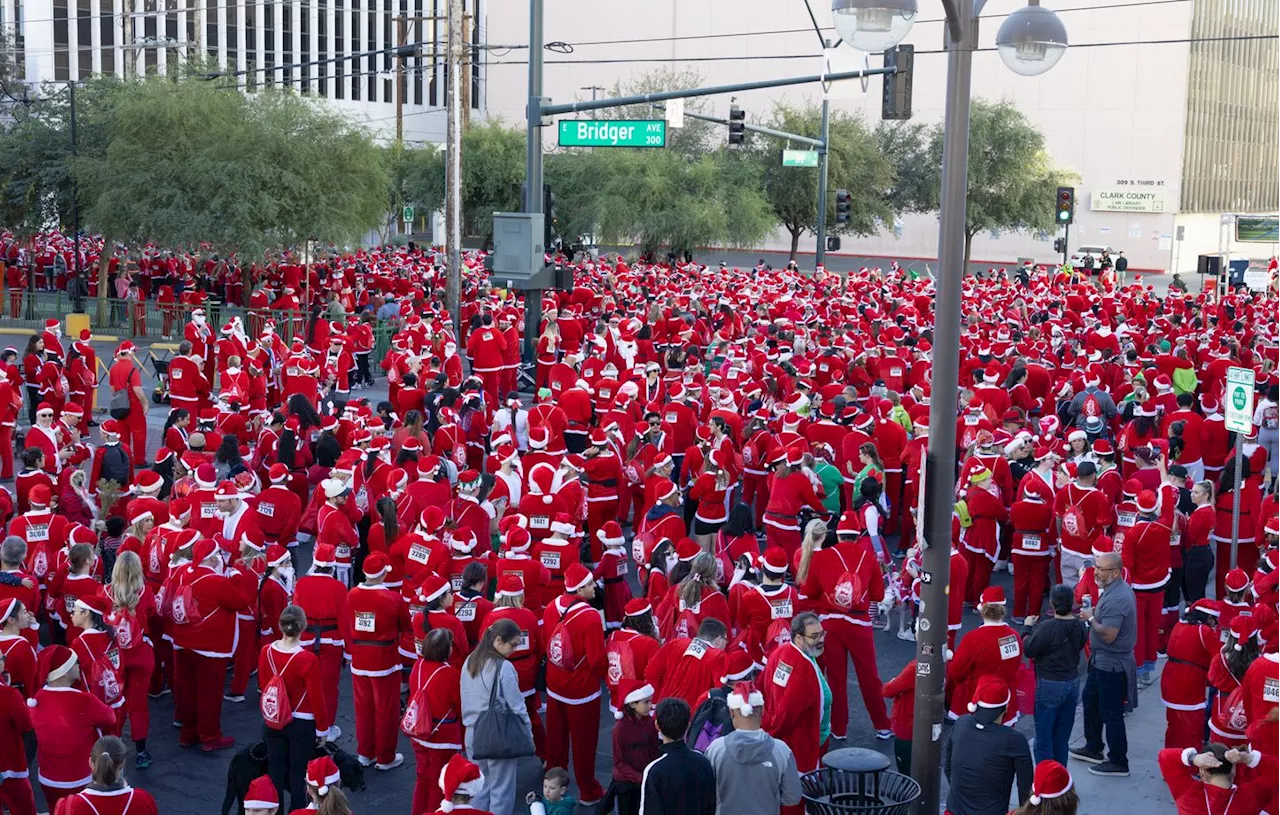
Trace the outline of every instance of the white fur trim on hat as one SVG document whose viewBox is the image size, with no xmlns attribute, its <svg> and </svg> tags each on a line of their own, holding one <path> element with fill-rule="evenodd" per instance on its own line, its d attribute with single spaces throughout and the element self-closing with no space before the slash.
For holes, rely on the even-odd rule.
<svg viewBox="0 0 1280 815">
<path fill-rule="evenodd" d="M 566 524 L 553 521 L 550 524 L 550 531 L 555 534 L 560 534 L 566 537 L 571 537 L 577 533 L 577 527 L 572 524 Z"/>
<path fill-rule="evenodd" d="M 626 542 L 625 537 L 607 537 L 602 529 L 597 532 L 597 536 L 604 546 L 609 547 L 626 547 Z"/>
<path fill-rule="evenodd" d="M 46 682 L 53 681 L 65 676 L 70 670 L 78 664 L 78 658 L 73 651 L 70 658 L 61 665 L 50 669 L 46 678 Z"/>
<path fill-rule="evenodd" d="M 730 693 L 727 699 L 727 704 L 731 710 L 735 710 L 744 716 L 751 716 L 757 711 L 763 708 L 764 704 L 764 696 L 758 691 L 753 691 L 744 699 L 739 693 Z"/>
<path fill-rule="evenodd" d="M 243 807 L 247 810 L 259 809 L 272 810 L 278 809 L 279 803 L 275 802 L 251 800 L 247 800 L 242 802 Z"/>
<path fill-rule="evenodd" d="M 651 698 L 656 692 L 651 684 L 646 684 L 641 687 L 634 690 L 623 698 L 624 704 L 629 704 L 641 701 L 647 698 Z"/>
</svg>

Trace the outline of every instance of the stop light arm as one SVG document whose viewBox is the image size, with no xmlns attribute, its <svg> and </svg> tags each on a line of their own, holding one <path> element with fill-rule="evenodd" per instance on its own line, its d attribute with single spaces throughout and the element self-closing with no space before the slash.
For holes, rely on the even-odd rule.
<svg viewBox="0 0 1280 815">
<path fill-rule="evenodd" d="M 824 150 L 826 144 L 822 140 L 743 122 L 737 122 L 747 131 L 789 140 Z M 730 120 L 725 118 L 692 113 L 686 110 L 684 117 L 721 125 L 728 125 Z M 665 105 L 660 103 L 653 103 L 654 108 L 665 111 Z"/>
</svg>

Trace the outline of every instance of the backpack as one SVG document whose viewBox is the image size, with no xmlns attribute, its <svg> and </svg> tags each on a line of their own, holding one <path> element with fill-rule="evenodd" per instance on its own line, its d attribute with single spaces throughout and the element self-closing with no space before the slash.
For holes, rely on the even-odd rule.
<svg viewBox="0 0 1280 815">
<path fill-rule="evenodd" d="M 122 699 L 122 687 L 117 667 L 110 658 L 110 649 L 107 653 L 102 655 L 85 666 L 83 680 L 87 689 L 95 696 L 110 707 L 116 707 Z"/>
<path fill-rule="evenodd" d="M 106 616 L 105 621 L 113 629 L 117 646 L 122 650 L 127 650 L 137 647 L 143 643 L 144 633 L 135 613 L 117 609 Z"/>
<path fill-rule="evenodd" d="M 1103 414 L 1102 407 L 1094 392 L 1088 392 L 1081 406 L 1081 415 L 1088 417 L 1096 417 L 1101 418 Z"/>
<path fill-rule="evenodd" d="M 593 610 L 585 601 L 575 601 L 561 615 L 559 620 L 556 624 L 548 641 L 547 650 L 548 661 L 553 665 L 563 670 L 570 671 L 575 670 L 586 657 L 576 658 L 573 649 L 571 636 L 566 624 L 568 616 L 577 609 L 583 608 Z"/>
<path fill-rule="evenodd" d="M 122 486 L 130 482 L 129 474 L 130 460 L 119 444 L 105 446 L 100 472 L 100 478 L 113 481 Z"/>
<path fill-rule="evenodd" d="M 616 688 L 622 679 L 633 679 L 637 678 L 634 649 L 631 644 L 630 638 L 624 640 L 614 635 L 606 648 L 607 668 L 606 681 L 612 688 Z"/>
<path fill-rule="evenodd" d="M 202 577 L 190 583 L 183 584 L 171 592 L 167 598 L 168 604 L 168 615 L 175 624 L 198 624 L 204 621 L 205 617 L 200 608 L 193 591 L 195 584 L 206 578 Z"/>
<path fill-rule="evenodd" d="M 1067 534 L 1077 538 L 1083 538 L 1089 528 L 1089 524 L 1082 509 L 1079 505 L 1069 502 L 1062 516 L 1062 528 Z"/>
<path fill-rule="evenodd" d="M 840 559 L 844 569 L 827 593 L 828 600 L 834 605 L 848 611 L 857 610 L 866 608 L 868 592 L 860 574 L 855 570 L 861 566 L 866 556 L 865 551 L 861 553 L 860 558 L 853 571 L 849 569 L 842 553 L 837 549 L 832 549 Z"/>
<path fill-rule="evenodd" d="M 401 730 L 411 738 L 424 741 L 438 729 L 440 722 L 436 721 L 431 712 L 429 699 L 427 691 L 431 681 L 443 667 L 437 667 L 420 688 L 410 696 L 401 723 Z"/>
<path fill-rule="evenodd" d="M 709 692 L 707 698 L 699 705 L 692 718 L 686 734 L 686 743 L 688 747 L 703 754 L 713 741 L 733 731 L 734 727 L 723 689 L 718 688 Z"/>
<path fill-rule="evenodd" d="M 265 724 L 276 731 L 282 730 L 292 722 L 294 717 L 294 706 L 289 699 L 288 690 L 282 675 L 298 652 L 291 654 L 282 669 L 277 670 L 274 664 L 273 649 L 268 646 L 267 653 L 268 662 L 273 672 L 273 676 L 261 690 L 260 699 L 260 710 Z M 305 691 L 302 698 L 306 696 Z"/>
</svg>

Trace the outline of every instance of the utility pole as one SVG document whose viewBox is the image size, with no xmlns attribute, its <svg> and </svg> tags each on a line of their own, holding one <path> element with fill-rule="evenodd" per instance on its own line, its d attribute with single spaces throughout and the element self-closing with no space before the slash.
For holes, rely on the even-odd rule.
<svg viewBox="0 0 1280 815">
<path fill-rule="evenodd" d="M 544 0 L 530 0 L 530 37 L 529 41 L 527 129 L 526 184 L 524 207 L 525 213 L 541 213 L 543 207 L 542 118 L 543 96 Z M 525 328 L 523 358 L 526 364 L 533 363 L 542 313 L 542 291 L 531 290 L 525 292 Z"/>
<path fill-rule="evenodd" d="M 461 189 L 461 134 L 463 101 L 461 97 L 461 69 L 464 47 L 462 32 L 463 12 L 463 0 L 449 0 L 448 13 L 448 110 L 446 140 L 446 246 L 448 254 L 448 269 L 446 291 L 446 300 L 456 336 L 460 336 L 460 298 L 462 218 Z"/>
<path fill-rule="evenodd" d="M 83 274 L 80 244 L 80 215 L 78 201 L 78 186 L 73 174 L 72 181 L 72 197 L 71 204 L 73 225 L 74 267 L 78 279 L 83 279 Z M 78 156 L 76 84 L 73 80 L 68 82 L 70 112 L 69 119 L 69 127 L 70 147 L 73 158 Z M 82 301 L 77 301 L 80 305 L 77 311 L 83 311 Z"/>
<path fill-rule="evenodd" d="M 460 61 L 462 97 L 461 111 L 462 125 L 463 131 L 469 126 L 472 101 L 472 73 L 473 51 L 471 29 L 472 15 L 465 13 L 465 0 L 461 21 L 461 33 L 462 41 Z"/>
<path fill-rule="evenodd" d="M 395 83 L 396 100 L 395 105 L 395 136 L 397 148 L 403 145 L 403 111 L 406 92 L 406 59 L 403 49 L 397 55 L 397 71 Z M 397 46 L 402 49 L 407 43 L 408 29 L 408 16 L 401 15 L 396 17 L 397 31 Z"/>
<path fill-rule="evenodd" d="M 829 170 L 829 139 L 830 133 L 829 94 L 827 85 L 824 81 L 821 117 L 821 129 L 820 140 L 822 145 L 818 147 L 819 159 L 819 177 L 818 190 L 815 270 L 823 268 L 825 263 L 827 220 L 827 201 Z"/>
<path fill-rule="evenodd" d="M 945 49 L 948 55 L 941 195 L 941 221 L 933 345 L 932 388 L 925 482 L 926 547 L 923 556 L 921 604 L 917 635 L 917 669 L 911 776 L 921 785 L 921 794 L 911 807 L 912 815 L 938 815 L 941 793 L 940 771 L 945 712 L 944 699 L 945 655 L 947 636 L 951 528 L 956 471 L 955 418 L 957 413 L 962 281 L 965 274 L 964 253 L 972 60 L 978 37 L 978 18 L 983 0 L 944 0 L 948 26 L 945 33 Z"/>
</svg>

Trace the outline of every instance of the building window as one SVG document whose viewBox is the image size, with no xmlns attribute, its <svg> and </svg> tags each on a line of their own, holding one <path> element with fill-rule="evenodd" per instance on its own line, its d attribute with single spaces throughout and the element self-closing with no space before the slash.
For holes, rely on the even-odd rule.
<svg viewBox="0 0 1280 815">
<path fill-rule="evenodd" d="M 222 68 L 233 72 L 238 71 L 239 59 L 238 33 L 241 29 L 240 13 L 241 5 L 235 1 L 226 5 L 225 23 L 227 56 L 226 63 Z"/>
<path fill-rule="evenodd" d="M 114 47 L 116 39 L 115 34 L 115 28 L 114 5 L 113 0 L 100 0 L 100 16 L 98 22 L 100 31 L 102 70 L 104 74 L 111 75 L 115 74 L 117 70 Z"/>
<path fill-rule="evenodd" d="M 323 97 L 328 95 L 328 87 L 329 63 L 325 62 L 329 58 L 328 41 L 329 32 L 327 16 L 328 10 L 328 0 L 317 0 L 318 11 L 317 20 L 317 55 L 318 63 L 316 73 L 318 78 L 317 87 L 318 94 Z"/>
<path fill-rule="evenodd" d="M 354 55 L 361 51 L 361 35 L 362 31 L 361 20 L 360 0 L 351 0 L 351 20 L 350 43 L 350 53 Z M 358 102 L 361 98 L 361 65 L 358 57 L 354 57 L 350 62 L 351 84 L 351 100 Z"/>
<path fill-rule="evenodd" d="M 69 63 L 69 32 L 67 0 L 55 0 L 53 7 L 54 57 L 54 79 L 64 81 L 70 80 Z"/>
<path fill-rule="evenodd" d="M 345 85 L 347 72 L 345 60 L 346 46 L 345 34 L 346 26 L 346 11 L 343 0 L 333 0 L 335 11 L 334 25 L 335 49 L 333 67 L 335 99 L 345 99 L 347 94 Z"/>
<path fill-rule="evenodd" d="M 257 26 L 257 16 L 255 7 L 252 3 L 244 5 L 244 17 L 246 62 L 245 87 L 249 90 L 256 90 L 258 82 L 256 71 L 258 67 L 257 51 L 259 32 Z"/>
<path fill-rule="evenodd" d="M 376 8 L 377 0 L 368 0 L 368 9 L 365 16 L 366 22 L 366 51 L 370 52 L 364 61 L 366 65 L 366 101 L 376 101 L 377 66 L 377 55 L 373 53 L 377 48 L 376 39 L 378 20 Z"/>
<path fill-rule="evenodd" d="M 310 18 L 311 7 L 309 2 L 304 1 L 300 7 L 300 17 L 298 24 L 300 31 L 300 52 L 298 56 L 298 61 L 305 64 L 299 66 L 299 73 L 301 77 L 301 83 L 300 92 L 305 93 L 310 93 L 312 89 L 311 78 L 313 71 L 313 66 L 306 64 L 312 61 Z"/>
<path fill-rule="evenodd" d="M 78 65 L 78 79 L 88 79 L 92 74 L 93 52 L 92 41 L 93 19 L 89 0 L 77 0 L 77 15 L 76 22 L 78 37 L 79 54 Z"/>
<path fill-rule="evenodd" d="M 275 50 L 275 28 L 276 24 L 274 2 L 265 2 L 262 7 L 263 11 L 263 29 L 261 34 L 263 45 L 263 63 L 265 84 L 270 87 L 277 84 L 277 78 L 276 73 L 273 69 L 277 61 L 277 56 Z"/>
<path fill-rule="evenodd" d="M 293 46 L 293 37 L 294 25 L 292 4 L 287 0 L 281 5 L 282 13 L 282 42 L 283 40 L 281 83 L 284 87 L 291 87 L 294 76 L 294 70 L 292 66 L 295 61 L 295 54 Z"/>
</svg>

